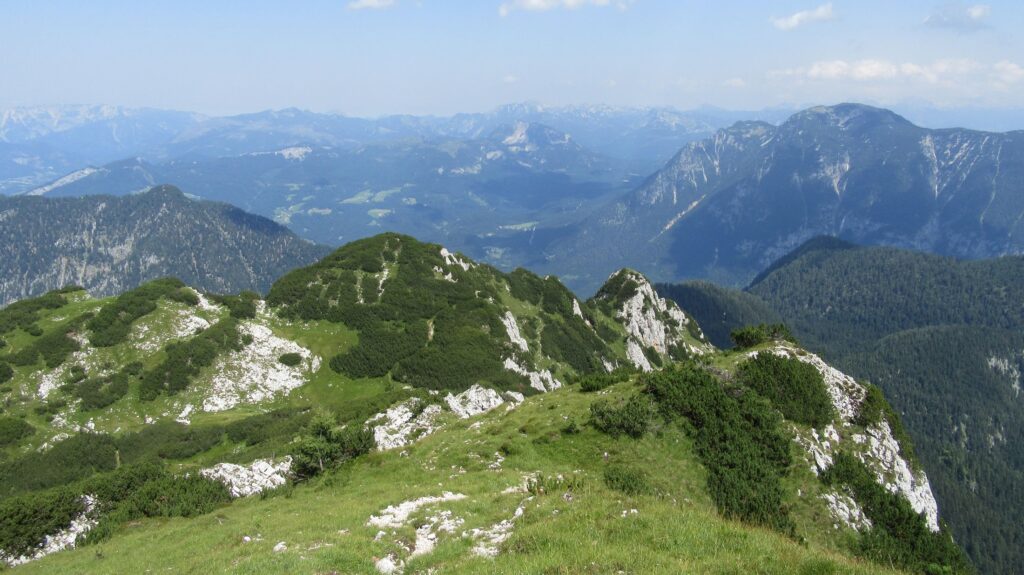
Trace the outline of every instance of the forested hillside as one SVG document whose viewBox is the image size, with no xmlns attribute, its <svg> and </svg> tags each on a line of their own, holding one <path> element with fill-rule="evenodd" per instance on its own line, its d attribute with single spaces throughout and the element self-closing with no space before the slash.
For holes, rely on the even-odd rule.
<svg viewBox="0 0 1024 575">
<path fill-rule="evenodd" d="M 825 238 L 812 240 L 762 273 L 746 291 L 730 290 L 699 283 L 659 286 L 659 291 L 693 313 L 716 345 L 722 345 L 726 331 L 750 323 L 785 321 L 801 342 L 856 376 L 880 386 L 902 415 L 934 485 L 939 503 L 954 532 L 983 573 L 1014 573 L 1024 559 L 1024 532 L 1017 518 L 1024 509 L 1024 453 L 1020 439 L 1024 433 L 1024 399 L 1020 395 L 1024 354 L 1024 257 L 1007 257 L 991 260 L 964 261 L 892 248 L 864 248 Z"/>
</svg>

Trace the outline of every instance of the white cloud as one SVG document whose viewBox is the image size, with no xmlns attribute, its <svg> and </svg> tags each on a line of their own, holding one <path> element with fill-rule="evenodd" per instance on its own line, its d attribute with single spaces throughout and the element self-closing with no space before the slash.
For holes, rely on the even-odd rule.
<svg viewBox="0 0 1024 575">
<path fill-rule="evenodd" d="M 513 84 L 518 83 L 519 79 L 516 75 L 512 74 L 507 74 L 502 78 L 502 82 L 506 84 Z"/>
<path fill-rule="evenodd" d="M 723 86 L 733 88 L 743 88 L 746 86 L 746 82 L 743 78 L 736 77 L 725 80 L 723 83 Z"/>
<path fill-rule="evenodd" d="M 991 13 L 991 7 L 985 4 L 967 5 L 954 2 L 937 7 L 923 22 L 927 27 L 951 29 L 960 32 L 975 32 L 989 27 L 987 20 Z"/>
<path fill-rule="evenodd" d="M 598 6 L 605 7 L 614 5 L 621 10 L 627 9 L 635 0 L 521 0 L 511 0 L 500 4 L 499 13 L 503 18 L 514 11 L 524 11 L 541 12 L 553 10 L 558 8 L 572 10 L 586 6 Z"/>
<path fill-rule="evenodd" d="M 818 61 L 807 66 L 771 71 L 768 78 L 787 78 L 807 81 L 828 82 L 848 81 L 857 83 L 904 82 L 951 87 L 958 87 L 967 85 L 1003 88 L 1024 80 L 1024 68 L 1017 63 L 1006 60 L 991 64 L 985 64 L 969 59 L 943 59 L 924 64 L 911 62 L 896 62 L 885 60 L 866 59 L 853 61 L 841 60 Z"/>
<path fill-rule="evenodd" d="M 823 21 L 831 20 L 835 18 L 832 2 L 817 7 L 811 10 L 800 11 L 785 17 L 773 17 L 769 20 L 775 28 L 785 31 L 790 31 L 806 24 Z"/>
<path fill-rule="evenodd" d="M 993 71 L 996 77 L 997 81 L 1004 85 L 1017 83 L 1024 80 L 1024 67 L 1009 61 L 1000 61 L 993 65 Z"/>
<path fill-rule="evenodd" d="M 394 5 L 394 0 L 352 0 L 347 4 L 347 8 L 351 10 L 372 9 L 381 9 L 388 8 Z"/>
</svg>

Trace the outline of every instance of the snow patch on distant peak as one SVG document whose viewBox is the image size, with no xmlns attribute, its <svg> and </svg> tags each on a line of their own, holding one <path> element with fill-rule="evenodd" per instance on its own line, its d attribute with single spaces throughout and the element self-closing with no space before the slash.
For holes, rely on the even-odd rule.
<svg viewBox="0 0 1024 575">
<path fill-rule="evenodd" d="M 66 175 L 49 184 L 28 191 L 25 195 L 34 196 L 42 196 L 54 190 L 68 185 L 97 173 L 105 173 L 109 171 L 102 168 L 87 167 L 76 171 Z"/>
<path fill-rule="evenodd" d="M 305 156 L 312 152 L 312 148 L 307 146 L 298 146 L 294 147 L 291 147 L 276 151 L 275 154 L 289 160 L 297 160 L 299 161 L 304 160 Z"/>
</svg>

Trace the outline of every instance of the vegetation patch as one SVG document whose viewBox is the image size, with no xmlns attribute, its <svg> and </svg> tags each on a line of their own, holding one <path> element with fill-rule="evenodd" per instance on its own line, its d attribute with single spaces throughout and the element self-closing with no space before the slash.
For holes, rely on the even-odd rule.
<svg viewBox="0 0 1024 575">
<path fill-rule="evenodd" d="M 695 441 L 696 452 L 708 471 L 707 485 L 708 491 L 718 510 L 725 516 L 791 533 L 794 527 L 783 501 L 782 479 L 790 463 L 789 450 L 791 440 L 780 431 L 781 418 L 764 400 L 751 390 L 727 393 L 720 381 L 708 372 L 694 364 L 684 364 L 643 375 L 641 381 L 667 417 L 681 419 Z"/>
<path fill-rule="evenodd" d="M 896 566 L 921 573 L 974 573 L 962 550 L 955 544 L 949 533 L 944 530 L 936 533 L 929 530 L 923 515 L 916 513 L 906 499 L 887 490 L 877 482 L 869 469 L 855 457 L 845 452 L 837 453 L 832 466 L 822 474 L 821 479 L 827 485 L 848 487 L 872 524 L 872 528 L 860 536 L 858 552 L 880 564 Z"/>
<path fill-rule="evenodd" d="M 796 339 L 785 324 L 779 323 L 777 324 L 761 324 L 754 326 L 748 326 L 736 329 L 731 332 L 730 336 L 737 349 L 742 349 L 754 347 L 761 344 L 776 341 L 786 341 L 794 344 L 798 344 Z"/>
<path fill-rule="evenodd" d="M 156 366 L 143 374 L 138 396 L 144 401 L 152 401 L 162 394 L 174 395 L 186 389 L 192 379 L 198 375 L 202 368 L 210 366 L 221 353 L 240 350 L 244 345 L 238 327 L 238 319 L 228 317 L 224 319 L 197 335 L 187 340 L 172 342 L 165 347 L 166 358 Z"/>
<path fill-rule="evenodd" d="M 36 429 L 30 424 L 24 420 L 16 417 L 6 416 L 0 416 L 0 448 L 15 444 L 21 440 L 34 434 Z"/>
<path fill-rule="evenodd" d="M 774 353 L 762 352 L 740 365 L 737 374 L 740 381 L 771 401 L 782 413 L 789 420 L 819 428 L 832 421 L 836 413 L 820 372 L 812 365 L 794 358 L 781 356 Z"/>
<path fill-rule="evenodd" d="M 622 404 L 614 404 L 606 399 L 600 399 L 591 404 L 591 424 L 597 429 L 614 437 L 625 435 L 634 438 L 640 438 L 650 429 L 652 420 L 655 414 L 655 407 L 650 398 L 642 394 L 636 394 Z"/>
<path fill-rule="evenodd" d="M 651 493 L 652 491 L 648 476 L 643 470 L 630 466 L 619 464 L 615 464 L 607 466 L 603 473 L 603 478 L 606 485 L 610 488 L 619 491 L 628 495 L 642 495 Z"/>
<path fill-rule="evenodd" d="M 125 341 L 128 337 L 133 322 L 138 319 L 156 310 L 158 299 L 165 298 L 192 306 L 198 305 L 199 301 L 195 293 L 182 282 L 172 277 L 152 281 L 118 296 L 105 306 L 86 325 L 91 332 L 89 339 L 95 347 L 109 347 Z"/>
</svg>

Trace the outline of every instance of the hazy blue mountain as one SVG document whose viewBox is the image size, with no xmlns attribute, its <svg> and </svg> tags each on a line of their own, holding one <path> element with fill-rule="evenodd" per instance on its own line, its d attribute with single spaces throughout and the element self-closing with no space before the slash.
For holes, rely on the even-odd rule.
<svg viewBox="0 0 1024 575">
<path fill-rule="evenodd" d="M 69 285 L 81 285 L 96 295 L 112 295 L 154 279 L 169 276 L 181 277 L 204 289 L 220 293 L 247 289 L 265 291 L 275 279 L 294 267 L 310 263 L 325 254 L 328 249 L 303 240 L 276 223 L 225 204 L 188 200 L 177 188 L 163 185 L 145 193 L 126 197 L 94 196 L 79 198 L 54 198 L 26 197 L 0 198 L 0 305 Z"/>
<path fill-rule="evenodd" d="M 762 122 L 742 122 L 686 147 L 640 187 L 607 206 L 573 228 L 572 237 L 545 247 L 547 261 L 580 277 L 575 286 L 593 289 L 605 274 L 624 265 L 639 267 L 658 279 L 707 278 L 734 285 L 746 284 L 763 268 L 813 236 L 829 234 L 860 243 L 890 245 L 967 258 L 991 257 L 1024 252 L 1024 193 L 1019 184 L 1024 178 L 1024 132 L 990 133 L 959 129 L 929 130 L 914 125 L 890 111 L 853 104 L 805 109 L 778 126 Z"/>
</svg>

